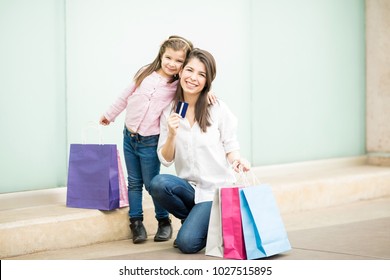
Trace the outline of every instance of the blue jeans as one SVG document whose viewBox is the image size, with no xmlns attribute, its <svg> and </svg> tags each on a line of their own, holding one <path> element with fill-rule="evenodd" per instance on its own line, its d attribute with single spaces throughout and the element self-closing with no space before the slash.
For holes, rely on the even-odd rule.
<svg viewBox="0 0 390 280">
<path fill-rule="evenodd" d="M 156 201 L 169 212 L 179 219 L 185 221 L 179 231 L 176 239 L 176 243 L 179 249 L 184 253 L 195 253 L 203 249 L 206 245 L 207 235 L 212 202 L 210 201 L 195 204 L 194 202 L 195 190 L 187 181 L 176 176 L 167 174 L 160 174 L 153 178 L 150 184 L 150 193 L 155 201 Z"/>
<path fill-rule="evenodd" d="M 124 140 L 123 144 L 124 150 L 124 154 L 128 177 L 129 216 L 131 221 L 138 220 L 143 220 L 143 209 L 142 205 L 143 185 L 145 185 L 145 189 L 149 192 L 150 180 L 160 173 L 160 162 L 156 153 L 159 135 L 149 136 L 142 136 L 135 133 L 131 133 L 125 126 L 124 133 Z M 169 217 L 169 213 L 163 208 L 153 199 L 153 201 L 155 208 L 155 216 L 158 221 Z"/>
</svg>

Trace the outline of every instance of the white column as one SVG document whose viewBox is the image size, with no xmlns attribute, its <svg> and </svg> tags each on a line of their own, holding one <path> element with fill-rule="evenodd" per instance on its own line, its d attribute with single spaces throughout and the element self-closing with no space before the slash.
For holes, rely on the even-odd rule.
<svg viewBox="0 0 390 280">
<path fill-rule="evenodd" d="M 366 120 L 367 129 L 366 134 L 366 142 L 369 161 L 370 164 L 390 166 L 390 50 L 390 0 L 366 0 L 366 41 L 367 43 L 366 52 L 367 65 L 366 82 L 367 105 Z"/>
</svg>

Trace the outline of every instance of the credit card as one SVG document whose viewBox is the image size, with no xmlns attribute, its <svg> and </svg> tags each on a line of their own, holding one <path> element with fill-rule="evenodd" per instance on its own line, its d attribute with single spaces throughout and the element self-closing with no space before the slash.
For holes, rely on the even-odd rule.
<svg viewBox="0 0 390 280">
<path fill-rule="evenodd" d="M 186 112 L 188 107 L 188 103 L 180 101 L 179 101 L 176 109 L 176 113 L 180 115 L 183 118 L 185 118 Z"/>
</svg>

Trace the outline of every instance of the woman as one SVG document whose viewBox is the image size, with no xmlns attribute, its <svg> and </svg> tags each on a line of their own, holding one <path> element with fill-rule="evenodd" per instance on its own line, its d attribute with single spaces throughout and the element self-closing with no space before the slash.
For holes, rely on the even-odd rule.
<svg viewBox="0 0 390 280">
<path fill-rule="evenodd" d="M 173 103 L 164 110 L 160 120 L 160 137 L 158 147 L 158 156 L 163 165 L 168 166 L 175 162 L 177 176 L 166 174 L 160 174 L 153 178 L 150 185 L 150 193 L 155 201 L 176 217 L 182 220 L 182 226 L 178 233 L 175 244 L 183 253 L 196 253 L 205 247 L 211 207 L 215 190 L 222 186 L 232 185 L 235 181 L 234 171 L 248 171 L 250 167 L 248 162 L 240 157 L 239 146 L 236 135 L 236 119 L 226 105 L 220 101 L 213 105 L 208 104 L 207 94 L 211 89 L 211 85 L 216 75 L 216 65 L 213 56 L 205 50 L 194 49 L 188 56 L 179 74 L 180 82 Z M 180 100 L 189 103 L 185 118 L 181 118 L 180 114 L 173 113 Z"/>
</svg>

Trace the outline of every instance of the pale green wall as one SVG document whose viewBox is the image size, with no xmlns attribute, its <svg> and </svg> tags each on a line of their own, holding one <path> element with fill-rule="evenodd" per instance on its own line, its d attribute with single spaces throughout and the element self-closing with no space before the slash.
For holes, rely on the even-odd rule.
<svg viewBox="0 0 390 280">
<path fill-rule="evenodd" d="M 261 1 L 253 1 L 252 14 L 252 51 L 253 55 L 252 74 L 252 87 L 253 113 L 252 117 L 253 161 L 254 165 L 258 165 L 360 155 L 365 153 L 365 26 L 364 0 L 299 0 L 293 1 L 285 0 Z"/>
<path fill-rule="evenodd" d="M 0 192 L 8 192 L 28 189 L 49 188 L 64 185 L 66 169 L 65 80 L 64 23 L 64 6 L 63 1 L 49 0 L 0 0 L 0 110 L 1 118 L 0 129 L 1 133 L 0 142 Z"/>
<path fill-rule="evenodd" d="M 1 129 L 0 192 L 61 186 L 66 182 L 67 149 L 70 143 L 80 142 L 82 128 L 90 121 L 97 121 L 100 115 L 128 83 L 138 68 L 154 59 L 160 43 L 171 34 L 178 34 L 191 39 L 195 45 L 213 53 L 217 61 L 218 72 L 213 91 L 222 99 L 228 103 L 239 119 L 239 137 L 244 155 L 257 165 L 365 154 L 364 69 L 364 0 L 295 0 L 240 0 L 218 1 L 200 0 L 195 2 L 179 0 L 153 1 L 109 0 L 77 0 L 55 1 L 0 0 L 0 79 L 2 122 Z M 104 143 L 117 143 L 121 151 L 124 114 L 114 123 L 103 131 Z M 96 134 L 91 134 L 90 141 L 97 141 Z"/>
</svg>

